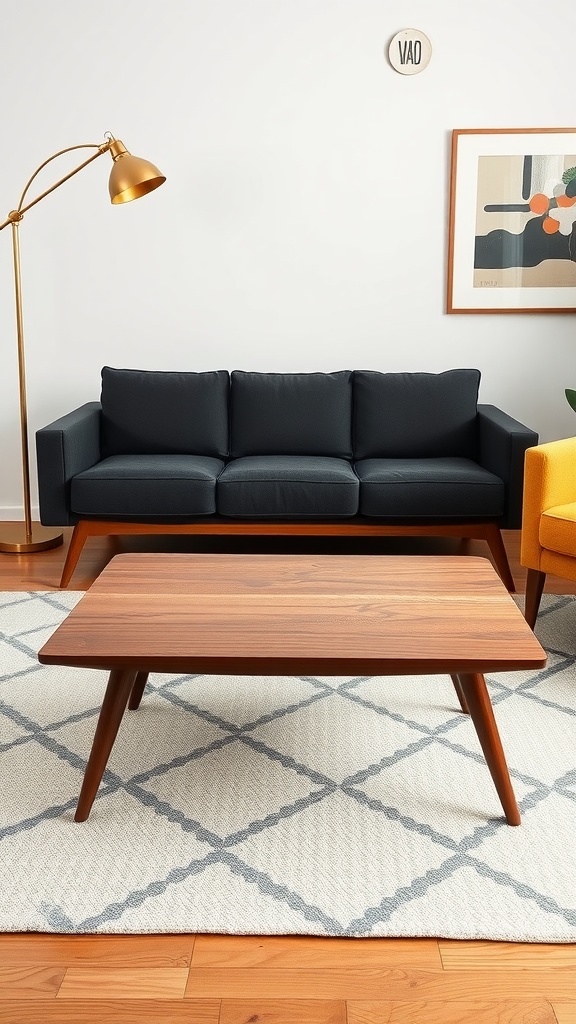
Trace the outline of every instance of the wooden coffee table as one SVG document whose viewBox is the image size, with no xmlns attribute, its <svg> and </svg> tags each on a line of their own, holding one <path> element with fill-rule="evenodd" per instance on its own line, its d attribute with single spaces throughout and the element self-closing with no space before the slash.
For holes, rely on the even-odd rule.
<svg viewBox="0 0 576 1024">
<path fill-rule="evenodd" d="M 450 674 L 462 709 L 471 716 L 508 823 L 518 826 L 520 817 L 483 673 L 538 668 L 546 664 L 546 655 L 488 560 L 471 556 L 235 555 L 134 553 L 115 556 L 39 653 L 40 663 L 109 670 L 110 674 L 74 819 L 82 822 L 88 817 L 126 707 L 138 709 L 149 672 L 263 675 L 352 675 Z"/>
</svg>

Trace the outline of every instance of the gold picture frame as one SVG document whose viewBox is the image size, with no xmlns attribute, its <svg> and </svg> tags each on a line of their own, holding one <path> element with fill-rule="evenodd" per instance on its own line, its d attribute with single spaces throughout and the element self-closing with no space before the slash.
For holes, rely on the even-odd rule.
<svg viewBox="0 0 576 1024">
<path fill-rule="evenodd" d="M 450 191 L 447 297 L 447 313 L 576 313 L 576 128 L 508 129 L 454 129 L 452 133 Z"/>
</svg>

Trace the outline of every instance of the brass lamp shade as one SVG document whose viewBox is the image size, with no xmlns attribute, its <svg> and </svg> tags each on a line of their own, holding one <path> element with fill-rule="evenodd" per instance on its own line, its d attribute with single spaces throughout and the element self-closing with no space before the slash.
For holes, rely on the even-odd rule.
<svg viewBox="0 0 576 1024">
<path fill-rule="evenodd" d="M 134 200 L 152 191 L 164 182 L 166 178 L 156 166 L 144 159 L 131 155 L 119 140 L 114 140 L 110 150 L 114 161 L 109 180 L 109 191 L 112 204 L 120 204 Z"/>
</svg>

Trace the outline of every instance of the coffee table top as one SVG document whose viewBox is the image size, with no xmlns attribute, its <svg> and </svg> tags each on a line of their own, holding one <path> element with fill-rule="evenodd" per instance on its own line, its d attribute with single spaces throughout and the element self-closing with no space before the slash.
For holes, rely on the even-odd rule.
<svg viewBox="0 0 576 1024">
<path fill-rule="evenodd" d="M 479 672 L 542 667 L 547 657 L 487 558 L 461 556 L 144 554 L 134 553 L 115 556 L 39 653 L 41 663 L 110 669 L 133 667 L 148 671 L 247 674 L 315 674 L 320 675 Z"/>
</svg>

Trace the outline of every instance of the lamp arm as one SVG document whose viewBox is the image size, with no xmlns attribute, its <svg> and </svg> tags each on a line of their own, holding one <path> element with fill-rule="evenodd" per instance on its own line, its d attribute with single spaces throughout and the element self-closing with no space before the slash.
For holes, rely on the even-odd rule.
<svg viewBox="0 0 576 1024">
<path fill-rule="evenodd" d="M 0 545 L 0 550 L 35 550 L 61 543 L 61 534 L 57 534 L 55 539 L 35 541 L 33 534 L 31 506 L 27 409 L 22 310 L 19 238 L 19 226 L 25 212 L 98 157 L 119 144 L 111 137 L 101 145 L 94 144 L 76 145 L 59 151 L 43 162 L 29 179 L 23 191 L 16 209 L 11 211 L 7 218 L 0 226 L 0 231 L 11 224 L 12 229 L 14 282 L 15 289 L 20 403 L 20 423 L 23 485 L 24 523 L 24 541 Z M 69 172 L 25 206 L 24 201 L 30 186 L 44 167 L 58 157 L 74 150 L 88 148 L 97 150 L 91 156 Z"/>
<path fill-rule="evenodd" d="M 0 536 L 0 551 L 30 552 L 56 546 L 62 543 L 62 534 L 42 528 L 33 531 L 31 508 L 28 431 L 21 287 L 19 240 L 19 227 L 25 213 L 44 198 L 104 153 L 109 152 L 114 162 L 109 184 L 110 199 L 114 203 L 129 202 L 155 189 L 166 180 L 165 176 L 150 162 L 131 156 L 122 142 L 107 132 L 103 144 L 79 144 L 60 150 L 41 163 L 25 185 L 17 206 L 0 225 L 0 232 L 10 224 L 12 231 L 12 238 L 19 382 L 20 396 L 20 424 L 24 509 L 24 533 L 19 523 L 11 538 L 3 541 Z M 96 150 L 91 155 L 31 201 L 25 203 L 29 189 L 39 173 L 50 163 L 62 155 L 80 149 Z M 118 171 L 120 158 L 126 158 Z"/>
<path fill-rule="evenodd" d="M 0 226 L 0 231 L 12 223 L 19 222 L 27 211 L 101 155 L 110 150 L 115 140 L 110 139 L 102 144 L 86 144 L 71 146 L 57 152 L 41 163 L 27 182 L 17 206 Z M 97 151 L 33 200 L 24 206 L 24 200 L 31 185 L 41 170 L 58 157 L 64 154 L 75 150 L 89 148 L 98 150 Z"/>
</svg>

